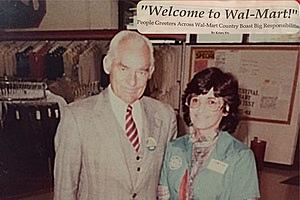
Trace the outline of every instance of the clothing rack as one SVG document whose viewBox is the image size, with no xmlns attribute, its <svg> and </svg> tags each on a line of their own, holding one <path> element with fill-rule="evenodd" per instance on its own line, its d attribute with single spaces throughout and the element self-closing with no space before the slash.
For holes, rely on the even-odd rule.
<svg viewBox="0 0 300 200">
<path fill-rule="evenodd" d="M 41 100 L 46 99 L 46 84 L 42 82 L 19 81 L 14 80 L 0 80 L 0 101 L 28 101 Z"/>
<path fill-rule="evenodd" d="M 1 181 L 0 186 L 1 190 L 0 195 L 0 199 L 8 199 L 5 197 L 15 197 L 42 190 L 48 190 L 52 187 L 53 179 L 54 147 L 54 138 L 58 124 L 60 120 L 60 113 L 58 103 L 53 103 L 41 101 L 21 101 L 21 103 L 17 101 L 0 101 L 0 152 L 0 173 Z M 20 187 L 22 190 L 16 189 Z"/>
</svg>

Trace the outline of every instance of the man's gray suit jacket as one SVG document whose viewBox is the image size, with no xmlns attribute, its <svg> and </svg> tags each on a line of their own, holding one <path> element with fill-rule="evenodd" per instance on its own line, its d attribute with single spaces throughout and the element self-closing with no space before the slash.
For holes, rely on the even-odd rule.
<svg viewBox="0 0 300 200">
<path fill-rule="evenodd" d="M 167 142 L 177 134 L 177 126 L 175 113 L 171 107 L 151 98 L 145 96 L 140 99 L 141 103 L 143 120 L 143 127 L 141 151 L 144 152 L 141 161 L 141 169 L 140 174 L 136 179 L 132 179 L 129 168 L 131 167 L 124 153 L 124 143 L 120 142 L 120 138 L 125 134 L 124 129 L 119 124 L 113 113 L 109 99 L 108 90 L 104 90 L 100 94 L 68 105 L 62 112 L 62 118 L 57 131 L 55 139 L 55 147 L 56 153 L 54 175 L 55 179 L 54 196 L 54 200 L 124 200 L 135 199 L 152 200 L 156 199 L 156 194 L 164 152 Z M 150 150 L 145 141 L 149 138 L 157 144 L 155 150 Z"/>
</svg>

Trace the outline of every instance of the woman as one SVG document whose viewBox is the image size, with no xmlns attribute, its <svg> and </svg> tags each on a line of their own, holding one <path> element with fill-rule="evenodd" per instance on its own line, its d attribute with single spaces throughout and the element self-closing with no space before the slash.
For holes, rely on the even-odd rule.
<svg viewBox="0 0 300 200">
<path fill-rule="evenodd" d="M 260 196 L 258 186 L 258 182 L 255 161 L 252 151 L 245 145 L 230 135 L 234 132 L 238 123 L 238 107 L 240 103 L 238 92 L 238 83 L 234 77 L 229 73 L 223 73 L 219 68 L 207 68 L 202 71 L 197 73 L 187 85 L 183 97 L 183 116 L 186 123 L 192 132 L 169 143 L 165 155 L 158 191 L 158 199 L 184 200 L 191 199 L 212 200 L 216 199 L 223 200 L 236 200 L 255 199 Z"/>
</svg>

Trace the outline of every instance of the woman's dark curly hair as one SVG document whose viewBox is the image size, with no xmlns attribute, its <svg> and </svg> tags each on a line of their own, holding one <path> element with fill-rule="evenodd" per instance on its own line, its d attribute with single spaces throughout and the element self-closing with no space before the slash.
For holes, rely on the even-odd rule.
<svg viewBox="0 0 300 200">
<path fill-rule="evenodd" d="M 226 73 L 222 72 L 219 68 L 211 67 L 203 70 L 194 75 L 193 79 L 188 83 L 186 88 L 182 97 L 182 102 L 183 116 L 184 120 L 188 126 L 191 126 L 192 124 L 190 117 L 189 108 L 186 104 L 186 102 L 190 102 L 191 97 L 194 95 L 204 95 L 208 93 L 211 88 L 213 88 L 214 96 L 217 97 L 222 97 L 224 101 L 223 112 L 228 114 L 227 116 L 223 116 L 219 126 L 219 130 L 226 131 L 230 133 L 234 132 L 239 122 L 238 109 L 239 104 L 240 106 L 240 100 L 238 92 L 238 82 L 235 78 L 231 73 Z M 230 108 L 227 111 L 226 106 Z"/>
</svg>

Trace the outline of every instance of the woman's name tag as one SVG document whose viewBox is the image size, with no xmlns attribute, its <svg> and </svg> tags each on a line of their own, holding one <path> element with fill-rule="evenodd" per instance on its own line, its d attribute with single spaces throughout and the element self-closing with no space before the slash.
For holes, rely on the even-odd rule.
<svg viewBox="0 0 300 200">
<path fill-rule="evenodd" d="M 215 159 L 211 159 L 211 160 L 208 165 L 207 168 L 211 170 L 219 173 L 224 174 L 228 166 L 228 164 L 221 161 Z"/>
</svg>

